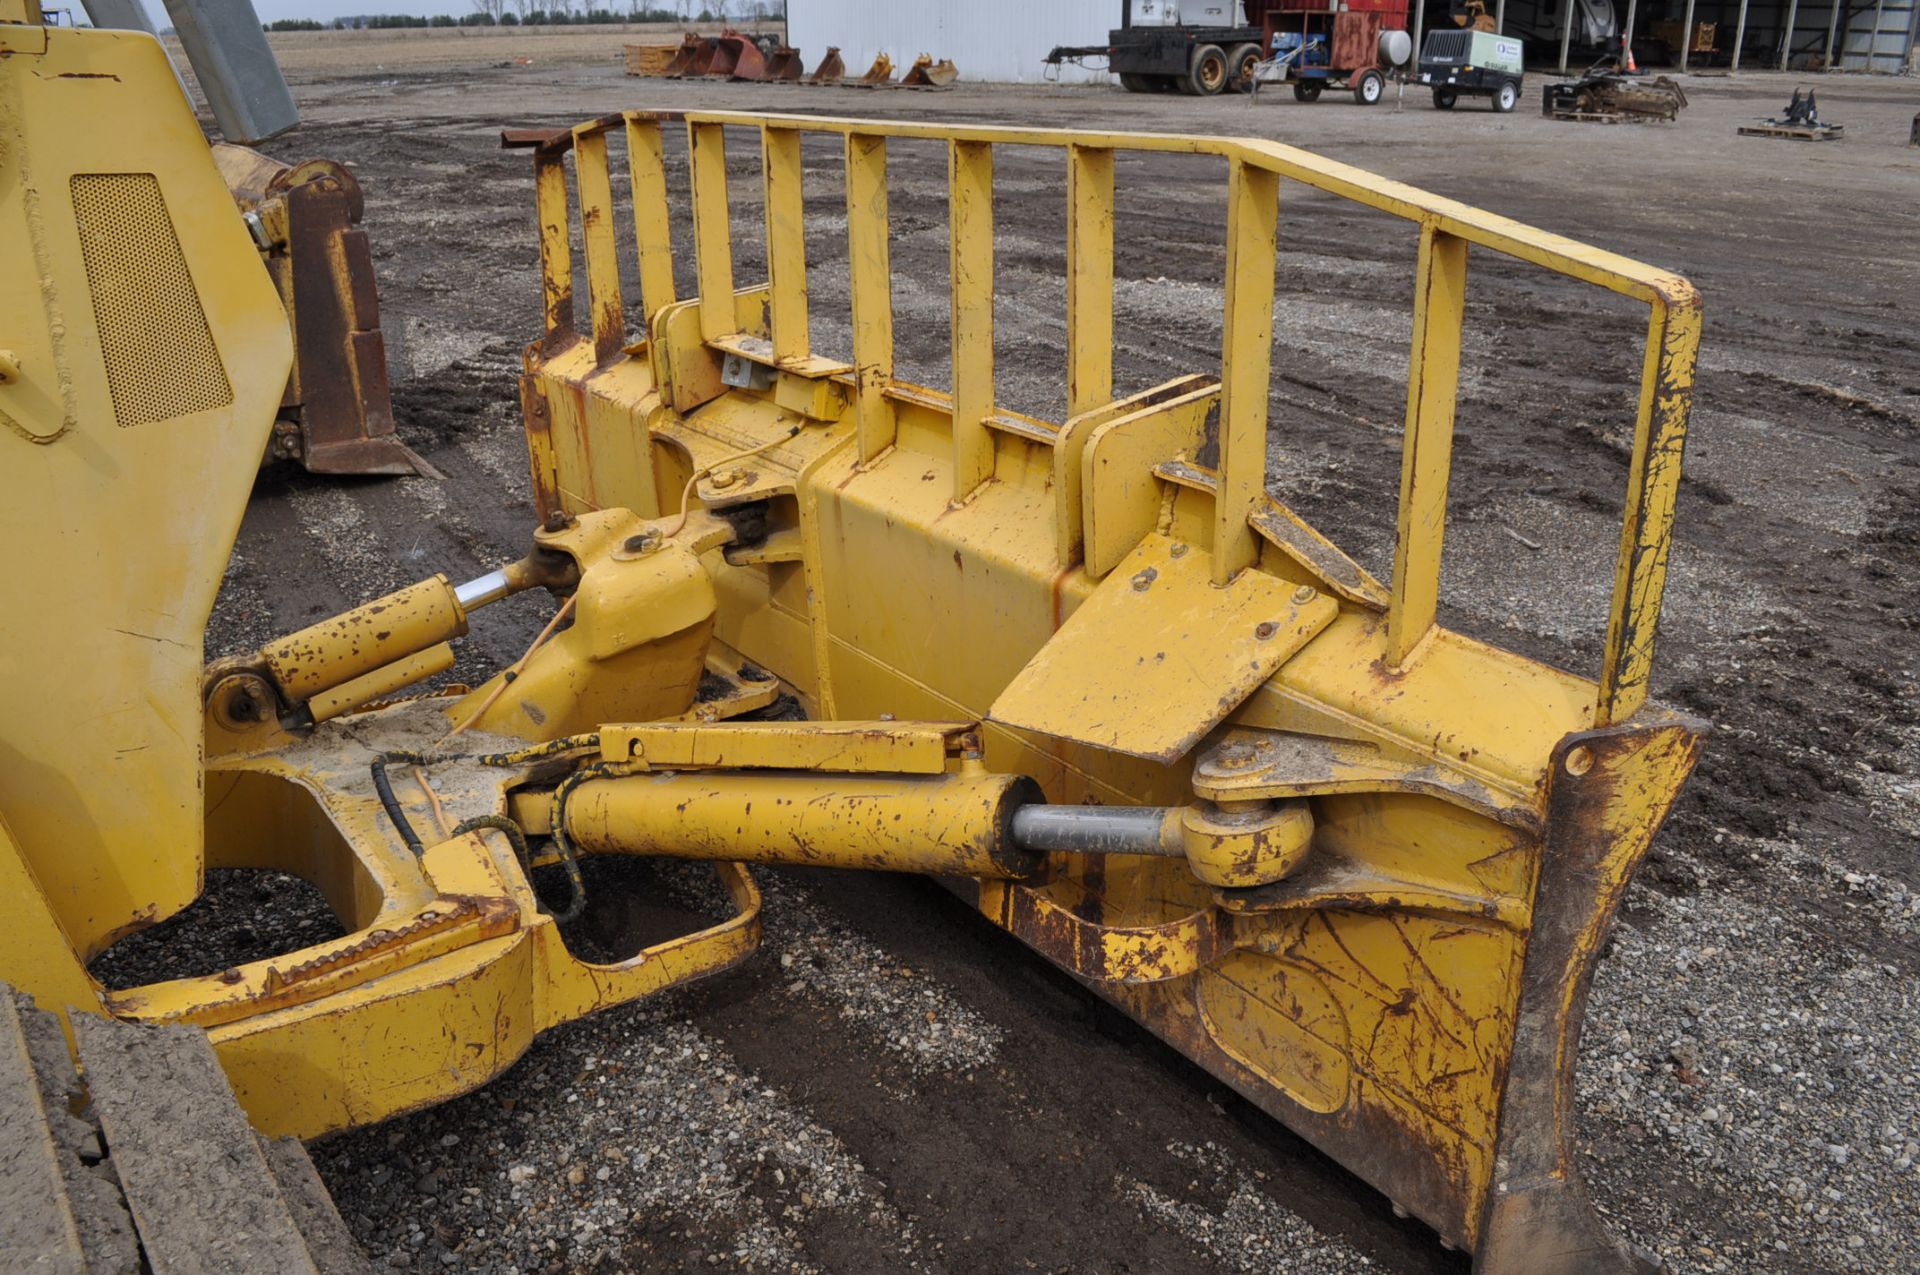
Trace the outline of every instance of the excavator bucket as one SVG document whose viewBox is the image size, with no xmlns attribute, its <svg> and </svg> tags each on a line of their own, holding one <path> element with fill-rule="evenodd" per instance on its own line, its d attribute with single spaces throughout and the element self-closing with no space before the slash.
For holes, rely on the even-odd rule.
<svg viewBox="0 0 1920 1275">
<path fill-rule="evenodd" d="M 758 81 L 766 78 L 766 57 L 752 37 L 730 29 L 717 37 L 714 55 L 705 73 L 710 77 L 746 81 Z"/>
<path fill-rule="evenodd" d="M 832 85 L 840 83 L 845 74 L 845 66 L 840 50 L 837 46 L 830 47 L 820 63 L 806 79 L 805 83 L 816 85 Z"/>
<path fill-rule="evenodd" d="M 295 461 L 314 473 L 440 476 L 436 470 L 402 443 L 395 434 L 386 357 L 371 255 L 360 222 L 365 204 L 357 181 L 345 166 L 323 158 L 289 166 L 245 147 L 222 143 L 213 147 L 217 164 L 261 251 L 294 329 L 295 361 L 265 457 Z"/>
<path fill-rule="evenodd" d="M 899 82 L 897 87 L 935 89 L 950 87 L 957 80 L 958 70 L 950 60 L 945 59 L 935 62 L 931 55 L 922 53 L 915 61 Z"/>
<path fill-rule="evenodd" d="M 717 41 L 712 37 L 704 37 L 688 32 L 679 48 L 660 73 L 664 78 L 686 78 L 704 75 L 714 56 Z"/>
<path fill-rule="evenodd" d="M 717 595 L 710 649 L 772 673 L 807 713 L 781 743 L 744 724 L 688 748 L 659 727 L 598 735 L 599 752 L 549 814 L 578 851 L 934 871 L 1000 924 L 1499 1273 L 1628 1272 L 1637 1260 L 1607 1235 L 1586 1199 L 1567 1116 L 1585 992 L 1620 896 L 1693 763 L 1703 724 L 1646 701 L 1700 322 L 1698 296 L 1683 278 L 1268 141 L 708 113 L 634 113 L 584 126 L 535 153 L 548 298 L 577 286 L 567 227 L 584 227 L 587 326 L 554 304 L 522 380 L 538 507 L 557 526 L 627 508 L 648 519 L 635 551 L 733 536 L 711 567 Z M 1621 295 L 1648 309 L 1647 347 L 1621 359 L 1641 369 L 1626 513 L 1598 675 L 1577 677 L 1460 635 L 1436 623 L 1469 250 Z M 1417 262 L 1393 575 L 1379 581 L 1265 489 L 1277 206 L 1299 186 L 1400 219 Z M 1116 395 L 1112 352 L 1115 177 L 1136 152 L 1228 169 L 1221 365 Z M 1069 207 L 1065 412 L 1051 421 L 1015 412 L 996 399 L 994 241 L 994 155 L 1001 147 L 1058 151 Z M 894 378 L 889 145 L 900 137 L 945 141 L 952 260 L 951 386 L 933 389 Z M 815 349 L 802 223 L 802 140 L 830 136 L 844 153 L 850 359 Z M 768 273 L 738 278 L 730 237 L 730 148 L 758 131 Z M 785 818 L 837 793 L 861 809 L 852 821 L 940 815 L 942 854 Z M 820 732 L 852 732 L 891 766 L 922 748 L 922 803 L 878 779 L 833 778 Z M 615 265 L 625 242 L 606 155 L 618 146 L 633 164 L 641 327 Z M 692 240 L 700 295 L 676 291 L 675 245 Z M 666 156 L 685 154 L 691 207 L 669 197 Z M 1030 779 L 1035 789 L 959 788 L 962 777 Z M 927 718 L 956 724 L 942 763 Z M 618 452 L 621 439 L 651 436 L 650 452 Z M 1012 805 L 1005 837 L 983 832 Z"/>
<path fill-rule="evenodd" d="M 439 575 L 203 667 L 204 631 L 294 356 L 284 310 L 157 43 L 147 36 L 47 28 L 0 58 L 12 185 L 0 185 L 0 312 L 14 317 L 0 399 L 13 568 L 0 575 L 0 649 L 18 670 L 85 667 L 86 678 L 0 678 L 0 876 L 0 978 L 57 1012 L 200 1027 L 258 1131 L 311 1138 L 465 1093 L 509 1067 L 541 1031 L 747 961 L 761 938 L 756 862 L 926 872 L 1416 1215 L 1494 1275 L 1634 1270 L 1587 1203 L 1567 1117 L 1586 989 L 1622 893 L 1692 765 L 1703 725 L 1647 701 L 1699 332 L 1699 299 L 1683 278 L 1269 141 L 729 113 L 636 111 L 509 139 L 532 148 L 545 315 L 520 383 L 539 518 L 525 557 L 459 585 Z M 1648 309 L 1621 539 L 1597 675 L 1561 672 L 1436 623 L 1469 249 L 1613 292 Z M 1394 571 L 1379 581 L 1265 489 L 1278 201 L 1294 185 L 1401 220 L 1416 259 Z M 1115 177 L 1183 162 L 1228 171 L 1219 367 L 1118 394 L 1113 366 Z M 999 147 L 1053 150 L 1066 170 L 1069 366 L 1058 420 L 1014 412 L 996 395 L 994 158 Z M 344 936 L 222 970 L 109 991 L 88 973 L 94 956 L 190 904 L 208 867 L 272 867 L 313 881 L 334 905 Z M 889 142 L 946 144 L 953 384 L 938 390 L 895 377 Z M 729 903 L 705 926 L 611 962 L 570 946 L 568 925 L 617 882 L 582 872 L 583 858 L 678 857 L 708 864 Z M 850 359 L 813 346 L 802 182 L 807 134 L 844 155 Z M 514 667 L 467 691 L 409 693 L 453 665 L 475 610 L 535 590 L 554 599 L 551 622 Z M 767 277 L 735 277 L 728 137 L 758 136 Z M 679 296 L 675 254 L 691 241 L 698 296 Z M 103 98 L 99 115 L 71 110 L 76 77 Z"/>
<path fill-rule="evenodd" d="M 882 52 L 877 54 L 869 69 L 854 82 L 866 87 L 882 87 L 891 84 L 893 72 L 893 62 L 888 54 Z"/>
<path fill-rule="evenodd" d="M 787 82 L 798 82 L 802 74 L 802 60 L 800 51 L 790 46 L 782 45 L 775 49 L 767 59 L 764 79 Z"/>
</svg>

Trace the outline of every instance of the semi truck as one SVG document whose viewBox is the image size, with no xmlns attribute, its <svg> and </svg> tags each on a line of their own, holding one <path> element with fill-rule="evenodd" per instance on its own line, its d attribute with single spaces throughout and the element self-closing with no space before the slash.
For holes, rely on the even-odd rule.
<svg viewBox="0 0 1920 1275">
<path fill-rule="evenodd" d="M 1054 47 L 1045 60 L 1051 65 L 1102 59 L 1129 92 L 1175 92 L 1203 96 L 1252 87 L 1255 77 L 1291 81 L 1296 99 L 1312 102 L 1328 87 L 1350 87 L 1359 103 L 1372 104 L 1382 97 L 1390 65 L 1381 51 L 1383 34 L 1407 29 L 1408 0 L 1123 0 L 1120 27 L 1110 30 L 1104 45 Z"/>
</svg>

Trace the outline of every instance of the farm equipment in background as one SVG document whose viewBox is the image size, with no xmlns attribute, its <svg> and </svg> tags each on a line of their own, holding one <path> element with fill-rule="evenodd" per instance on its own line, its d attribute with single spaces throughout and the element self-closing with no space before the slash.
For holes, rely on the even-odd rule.
<svg viewBox="0 0 1920 1275">
<path fill-rule="evenodd" d="M 806 77 L 803 83 L 818 86 L 828 86 L 838 84 L 845 75 L 845 65 L 838 46 L 830 46 L 819 65 Z"/>
<path fill-rule="evenodd" d="M 506 138 L 532 148 L 545 325 L 526 349 L 521 391 L 539 520 L 526 556 L 461 585 L 438 576 L 205 667 L 202 638 L 293 357 L 283 309 L 156 43 L 145 37 L 0 26 L 0 114 L 15 131 L 0 188 L 0 412 L 15 566 L 0 584 L 0 743 L 0 974 L 56 1012 L 204 1027 L 245 1111 L 264 1134 L 309 1136 L 384 1119 L 484 1085 L 545 1030 L 748 960 L 761 936 L 757 862 L 925 872 L 1501 1275 L 1633 1270 L 1586 1200 L 1568 1117 L 1585 993 L 1621 895 L 1693 763 L 1703 724 L 1647 702 L 1699 332 L 1699 298 L 1682 278 L 1268 141 L 646 110 Z M 1470 246 L 1646 305 L 1625 511 L 1598 677 L 1569 674 L 1436 624 Z M 1395 568 L 1380 582 L 1265 490 L 1279 204 L 1288 182 L 1400 219 L 1417 250 Z M 1115 385 L 1113 209 L 1122 153 L 1227 169 L 1220 366 L 1130 392 Z M 1011 411 L 995 395 L 994 168 L 998 149 L 1052 148 L 1067 168 L 1067 408 L 1058 421 Z M 282 869 L 324 891 L 345 937 L 219 970 L 108 991 L 87 963 L 196 898 L 207 866 Z M 941 391 L 895 378 L 887 148 L 894 138 L 939 139 L 948 149 L 952 387 Z M 689 858 L 710 864 L 728 914 L 612 962 L 577 954 L 564 927 L 592 904 L 580 863 L 596 854 Z M 834 139 L 843 153 L 852 359 L 817 352 L 809 333 L 802 136 Z M 552 621 L 515 666 L 469 691 L 407 695 L 450 665 L 474 610 L 537 589 L 555 599 Z M 757 139 L 768 275 L 735 278 L 728 135 Z M 685 155 L 692 225 L 677 228 L 668 182 Z M 674 254 L 691 238 L 699 296 L 678 295 Z M 640 294 L 630 312 L 619 257 L 636 249 Z"/>
<path fill-rule="evenodd" d="M 1844 125 L 1822 121 L 1819 116 L 1816 90 L 1796 88 L 1782 116 L 1768 119 L 1757 124 L 1741 126 L 1737 130 L 1740 135 L 1768 137 L 1787 140 L 1828 141 L 1840 140 L 1844 135 Z M 1916 119 L 1916 133 L 1920 133 L 1920 119 Z"/>
<path fill-rule="evenodd" d="M 1292 82 L 1296 100 L 1315 101 L 1326 87 L 1351 88 L 1359 103 L 1371 105 L 1383 97 L 1387 74 L 1412 54 L 1407 28 L 1407 0 L 1352 0 L 1335 8 L 1317 0 L 1124 0 L 1121 27 L 1110 31 L 1105 46 L 1056 46 L 1044 59 L 1050 66 L 1101 58 L 1130 92 L 1176 91 L 1205 97 L 1230 89 L 1251 92 L 1264 82 Z"/>
<path fill-rule="evenodd" d="M 1429 33 L 1418 63 L 1418 83 L 1431 88 L 1435 109 L 1451 109 L 1462 95 L 1488 98 L 1496 112 L 1511 112 L 1519 100 L 1524 74 L 1522 42 L 1493 34 L 1477 26 L 1466 30 L 1439 29 Z"/>
<path fill-rule="evenodd" d="M 804 73 L 801 51 L 766 37 L 752 38 L 731 31 L 718 37 L 702 37 L 690 34 L 666 57 L 667 46 L 627 45 L 627 74 L 671 78 L 724 78 L 735 81 L 932 89 L 948 88 L 958 79 L 957 69 L 949 59 L 936 60 L 929 54 L 921 54 L 898 81 L 893 80 L 894 64 L 889 54 L 881 51 L 864 74 L 849 82 L 839 48 L 831 46 L 811 74 Z"/>
<path fill-rule="evenodd" d="M 942 59 L 936 62 L 930 54 L 923 53 L 916 58 L 897 86 L 903 88 L 942 89 L 950 87 L 957 79 L 957 68 L 950 60 Z"/>
<path fill-rule="evenodd" d="M 775 47 L 767 57 L 764 79 L 779 82 L 796 82 L 801 79 L 803 71 L 802 58 L 798 50 L 782 42 Z"/>
<path fill-rule="evenodd" d="M 1543 90 L 1543 114 L 1550 118 L 1589 123 L 1639 123 L 1676 121 L 1679 112 L 1688 105 L 1686 94 L 1677 81 L 1667 76 L 1648 76 L 1619 70 L 1616 62 L 1609 60 L 1595 65 L 1576 80 L 1548 83 Z"/>
<path fill-rule="evenodd" d="M 1109 31 L 1107 44 L 1096 46 L 1057 46 L 1048 53 L 1044 64 L 1056 68 L 1063 63 L 1102 59 L 1128 92 L 1174 92 L 1203 96 L 1250 87 L 1253 70 L 1262 60 L 1262 36 L 1257 8 L 1262 0 L 1245 0 L 1246 12 L 1242 21 L 1242 0 L 1122 0 L 1121 27 Z"/>
<path fill-rule="evenodd" d="M 1485 0 L 1451 0 L 1447 16 L 1454 26 L 1482 32 L 1495 32 L 1498 26 L 1496 15 L 1489 12 Z"/>
<path fill-rule="evenodd" d="M 1316 0 L 1269 0 L 1262 16 L 1262 48 L 1267 56 L 1252 78 L 1260 84 L 1278 80 L 1291 83 L 1296 101 L 1315 102 L 1326 88 L 1349 88 L 1360 105 L 1374 105 L 1383 97 L 1389 72 L 1408 61 L 1414 49 L 1407 31 L 1407 0 L 1353 0 L 1330 13 Z M 1248 0 L 1250 13 L 1259 0 Z"/>
<path fill-rule="evenodd" d="M 434 468 L 402 443 L 395 433 L 387 359 L 372 260 L 366 236 L 359 226 L 364 210 L 362 191 L 349 169 L 333 160 L 315 159 L 289 165 L 245 147 L 220 142 L 213 147 L 215 161 L 266 264 L 293 330 L 294 363 L 263 459 L 294 461 L 314 473 L 440 476 Z"/>
</svg>

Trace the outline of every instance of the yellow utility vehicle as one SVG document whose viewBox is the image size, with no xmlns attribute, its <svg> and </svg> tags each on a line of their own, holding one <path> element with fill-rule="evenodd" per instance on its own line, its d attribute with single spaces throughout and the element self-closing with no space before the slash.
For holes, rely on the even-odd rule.
<svg viewBox="0 0 1920 1275">
<path fill-rule="evenodd" d="M 748 959 L 761 933 L 754 862 L 934 873 L 1015 934 L 1499 1273 L 1632 1269 L 1589 1207 L 1571 1147 L 1570 1093 L 1586 988 L 1622 892 L 1694 761 L 1702 725 L 1647 703 L 1699 328 L 1697 294 L 1676 276 L 1268 141 L 732 114 L 632 112 L 509 139 L 533 148 L 546 324 L 526 351 L 522 393 L 540 521 L 525 557 L 464 585 L 436 577 L 238 657 L 203 666 L 202 635 L 289 368 L 288 331 L 270 279 L 151 38 L 0 23 L 0 429 L 11 562 L 0 583 L 0 974 L 51 1008 L 205 1027 L 242 1104 L 262 1132 L 308 1136 L 383 1119 L 486 1083 L 547 1028 Z M 1603 664 L 1592 677 L 1553 669 L 1438 626 L 1436 610 L 1469 250 L 1581 280 L 1647 307 L 1638 414 Z M 1391 579 L 1378 581 L 1264 489 L 1278 206 L 1302 185 L 1402 219 L 1418 244 L 1397 547 Z M 1115 399 L 1112 348 L 1115 178 L 1138 153 L 1193 156 L 1224 168 L 1227 261 L 1221 365 Z M 1010 411 L 995 398 L 993 163 L 1000 146 L 1049 147 L 1060 158 L 1069 266 L 1067 413 L 1054 422 Z M 106 992 L 86 968 L 109 944 L 190 904 L 209 865 L 278 867 L 316 883 L 350 931 L 345 938 L 208 975 Z M 952 389 L 895 379 L 888 148 L 905 138 L 946 148 L 952 237 Z M 707 860 L 734 902 L 730 918 L 611 964 L 581 959 L 559 929 L 584 899 L 579 860 L 597 854 Z M 810 340 L 801 141 L 826 136 L 842 161 L 853 358 L 821 355 Z M 474 609 L 532 588 L 554 596 L 553 621 L 524 659 L 472 691 L 395 698 L 448 666 Z M 735 277 L 727 147 L 759 151 L 768 277 Z M 676 294 L 670 180 L 686 146 L 698 296 Z M 533 888 L 539 864 L 567 870 L 566 896 L 545 902 Z M 637 257 L 638 307 L 618 266 L 623 247 Z M 755 720 L 784 695 L 804 720 Z"/>
</svg>

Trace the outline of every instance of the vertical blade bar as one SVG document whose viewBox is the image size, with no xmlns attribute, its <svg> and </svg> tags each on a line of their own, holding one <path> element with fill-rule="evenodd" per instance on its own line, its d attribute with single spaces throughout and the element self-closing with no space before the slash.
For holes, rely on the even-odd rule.
<svg viewBox="0 0 1920 1275">
<path fill-rule="evenodd" d="M 619 275 L 613 205 L 605 128 L 597 125 L 575 129 L 576 180 L 579 188 L 582 237 L 586 257 L 590 318 L 597 363 L 604 363 L 618 355 L 625 342 L 625 317 Z"/>
<path fill-rule="evenodd" d="M 536 200 L 540 229 L 540 251 L 546 348 L 550 353 L 570 344 L 575 332 L 569 205 L 564 150 L 542 148 L 535 151 Z"/>
<path fill-rule="evenodd" d="M 673 268 L 670 209 L 664 158 L 664 137 L 660 122 L 630 112 L 627 118 L 627 140 L 632 207 L 643 311 L 649 323 L 657 312 L 677 299 Z"/>
<path fill-rule="evenodd" d="M 1212 552 L 1213 580 L 1222 585 L 1257 559 L 1258 544 L 1248 519 L 1264 496 L 1277 242 L 1278 176 L 1234 158 L 1230 163 L 1219 443 L 1219 467 Z"/>
<path fill-rule="evenodd" d="M 1068 148 L 1068 189 L 1069 211 L 1067 261 L 1068 418 L 1104 405 L 1113 398 L 1113 348 L 1114 152 L 1110 149 L 1073 145 Z"/>
<path fill-rule="evenodd" d="M 1647 699 L 1658 617 L 1664 590 L 1702 320 L 1698 297 L 1689 294 L 1655 300 L 1650 319 L 1627 500 L 1595 720 L 1596 728 L 1629 719 Z"/>
<path fill-rule="evenodd" d="M 709 341 L 734 334 L 739 328 L 735 303 L 724 133 L 720 123 L 689 123 L 689 135 L 692 197 L 702 339 Z"/>
<path fill-rule="evenodd" d="M 993 157 L 990 143 L 954 141 L 949 144 L 952 334 L 952 417 L 955 502 L 970 495 L 993 474 L 993 440 L 984 421 L 995 411 L 994 320 L 994 256 L 992 190 Z"/>
<path fill-rule="evenodd" d="M 851 313 L 856 384 L 856 411 L 861 461 L 870 461 L 893 444 L 896 430 L 893 406 L 884 393 L 893 379 L 894 357 L 886 145 L 885 138 L 849 132 L 845 141 Z"/>
<path fill-rule="evenodd" d="M 776 361 L 801 361 L 810 355 L 808 277 L 806 260 L 802 179 L 801 134 L 798 130 L 769 125 L 762 129 L 762 147 L 767 254 L 769 271 L 771 336 Z"/>
<path fill-rule="evenodd" d="M 1388 623 L 1387 661 L 1395 666 L 1404 662 L 1434 625 L 1447 507 L 1466 283 L 1467 242 L 1427 225 L 1421 228 L 1416 269 L 1416 293 L 1395 558 Z"/>
</svg>

